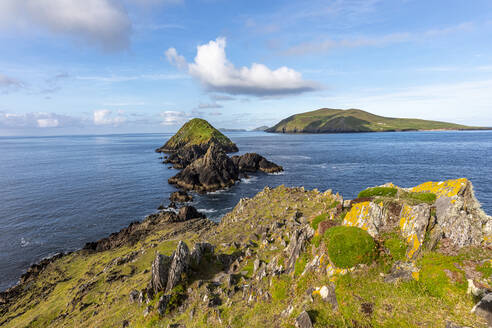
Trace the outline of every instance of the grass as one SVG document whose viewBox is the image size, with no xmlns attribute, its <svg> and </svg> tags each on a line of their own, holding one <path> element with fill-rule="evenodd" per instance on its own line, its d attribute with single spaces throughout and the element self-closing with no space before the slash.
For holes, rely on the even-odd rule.
<svg viewBox="0 0 492 328">
<path fill-rule="evenodd" d="M 349 110 L 323 108 L 317 110 L 294 115 L 283 120 L 271 128 L 267 129 L 268 132 L 277 132 L 298 133 L 302 132 L 313 133 L 342 132 L 372 132 L 395 131 L 422 130 L 449 129 L 456 130 L 469 129 L 473 129 L 473 127 L 444 122 L 415 119 L 405 119 L 384 117 L 372 114 L 368 112 L 356 109 L 347 109 Z"/>
<path fill-rule="evenodd" d="M 437 197 L 436 194 L 427 192 L 404 192 L 399 196 L 405 201 L 409 201 L 413 204 L 418 204 L 423 203 L 432 204 L 436 201 Z"/>
<path fill-rule="evenodd" d="M 317 230 L 320 223 L 328 218 L 328 214 L 326 213 L 319 215 L 314 218 L 311 222 L 311 226 L 315 231 Z"/>
<path fill-rule="evenodd" d="M 200 145 L 214 142 L 223 146 L 230 147 L 235 147 L 234 143 L 227 137 L 205 120 L 196 118 L 194 118 L 183 125 L 173 137 L 167 141 L 164 147 L 165 149 L 174 150 L 184 146 L 195 145 Z"/>
<path fill-rule="evenodd" d="M 384 237 L 384 246 L 389 250 L 391 257 L 395 260 L 404 260 L 406 257 L 407 243 L 400 237 L 398 233 L 392 233 Z"/>
<path fill-rule="evenodd" d="M 365 231 L 357 227 L 337 226 L 329 229 L 325 232 L 328 254 L 330 259 L 337 268 L 351 268 L 358 264 L 368 264 L 374 261 L 377 255 L 376 250 L 376 244 L 373 238 Z"/>
<path fill-rule="evenodd" d="M 371 197 L 377 197 L 375 196 L 384 197 L 395 197 L 397 193 L 398 190 L 396 188 L 388 187 L 372 187 L 374 188 L 369 188 L 362 191 L 358 194 L 359 199 L 360 198 Z"/>
</svg>

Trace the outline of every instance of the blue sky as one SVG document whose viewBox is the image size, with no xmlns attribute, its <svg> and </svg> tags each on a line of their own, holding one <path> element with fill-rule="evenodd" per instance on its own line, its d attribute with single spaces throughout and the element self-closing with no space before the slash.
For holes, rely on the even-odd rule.
<svg viewBox="0 0 492 328">
<path fill-rule="evenodd" d="M 234 128 L 254 128 L 261 125 L 271 125 L 292 114 L 324 107 L 339 108 L 359 108 L 379 115 L 440 120 L 472 125 L 492 126 L 492 2 L 488 0 L 461 1 L 373 0 L 290 1 L 162 0 L 1 0 L 0 10 L 0 135 L 43 135 L 93 133 L 172 132 L 191 117 L 204 117 L 217 127 Z"/>
</svg>

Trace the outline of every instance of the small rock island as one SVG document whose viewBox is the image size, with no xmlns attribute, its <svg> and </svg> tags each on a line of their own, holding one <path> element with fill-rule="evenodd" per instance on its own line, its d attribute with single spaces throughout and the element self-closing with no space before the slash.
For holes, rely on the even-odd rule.
<svg viewBox="0 0 492 328">
<path fill-rule="evenodd" d="M 169 154 L 163 162 L 171 164 L 177 169 L 183 169 L 178 174 L 168 180 L 168 182 L 185 190 L 191 190 L 199 192 L 208 192 L 228 188 L 240 180 L 240 174 L 253 173 L 260 171 L 266 173 L 277 173 L 283 171 L 282 167 L 255 153 L 250 153 L 230 158 L 226 153 L 239 152 L 238 147 L 227 137 L 205 120 L 194 118 L 183 125 L 174 136 L 161 147 L 155 151 Z"/>
</svg>

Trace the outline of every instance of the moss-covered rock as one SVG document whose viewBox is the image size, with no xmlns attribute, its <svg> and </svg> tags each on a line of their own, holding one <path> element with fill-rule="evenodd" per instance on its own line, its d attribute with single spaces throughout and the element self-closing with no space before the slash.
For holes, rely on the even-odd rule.
<svg viewBox="0 0 492 328">
<path fill-rule="evenodd" d="M 338 226 L 328 229 L 325 234 L 326 234 L 328 253 L 330 259 L 336 267 L 343 268 L 351 268 L 359 264 L 369 264 L 375 260 L 377 256 L 377 250 L 375 241 L 367 232 L 359 228 L 355 227 Z"/>
</svg>

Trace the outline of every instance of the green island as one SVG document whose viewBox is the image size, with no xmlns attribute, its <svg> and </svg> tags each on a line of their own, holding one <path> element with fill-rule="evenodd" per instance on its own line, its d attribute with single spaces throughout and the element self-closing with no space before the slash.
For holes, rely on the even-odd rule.
<svg viewBox="0 0 492 328">
<path fill-rule="evenodd" d="M 329 190 L 323 191 L 283 187 L 266 188 L 251 199 L 244 198 L 217 224 L 184 206 L 179 212 L 161 211 L 97 242 L 87 244 L 82 250 L 56 256 L 31 267 L 18 284 L 0 295 L 0 327 L 349 327 L 488 327 L 488 312 L 484 310 L 484 296 L 492 287 L 492 218 L 484 213 L 474 195 L 471 181 L 463 178 L 439 182 L 427 182 L 411 188 L 401 188 L 391 183 L 362 191 L 361 197 L 351 200 Z"/>
<path fill-rule="evenodd" d="M 293 115 L 281 121 L 274 126 L 266 130 L 267 132 L 284 133 L 332 133 L 355 132 L 379 132 L 402 131 L 435 130 L 481 130 L 490 128 L 475 127 L 443 122 L 404 118 L 394 118 L 378 116 L 359 109 L 337 109 L 323 108 L 317 110 Z"/>
</svg>

